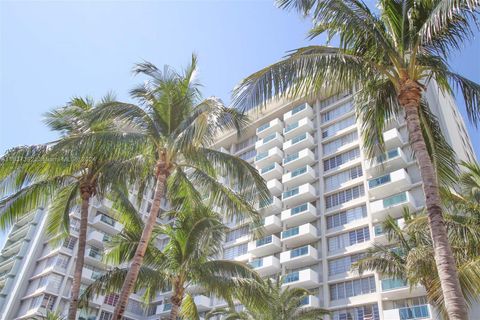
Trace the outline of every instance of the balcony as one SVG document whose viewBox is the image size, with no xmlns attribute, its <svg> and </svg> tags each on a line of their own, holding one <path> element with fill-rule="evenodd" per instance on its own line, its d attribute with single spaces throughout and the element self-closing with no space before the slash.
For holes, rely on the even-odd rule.
<svg viewBox="0 0 480 320">
<path fill-rule="evenodd" d="M 404 192 L 388 197 L 384 199 L 375 201 L 370 203 L 371 213 L 375 221 L 382 221 L 386 215 L 390 215 L 394 217 L 398 217 L 401 216 L 404 207 L 406 207 L 413 211 L 416 209 L 415 203 L 413 197 L 410 192 Z"/>
<path fill-rule="evenodd" d="M 281 271 L 281 267 L 279 259 L 272 255 L 252 260 L 250 263 L 251 267 L 261 276 L 263 277 L 265 276 L 269 276 L 277 273 Z"/>
<path fill-rule="evenodd" d="M 424 305 L 420 305 L 400 308 L 398 309 L 383 310 L 384 320 L 405 320 L 428 319 L 432 319 L 431 305 L 426 304 Z"/>
<path fill-rule="evenodd" d="M 271 120 L 271 121 L 260 126 L 256 129 L 256 133 L 258 138 L 261 139 L 265 138 L 267 136 L 272 133 L 276 132 L 280 132 L 283 128 L 283 122 L 279 119 L 278 118 Z"/>
<path fill-rule="evenodd" d="M 282 196 L 282 200 L 287 207 L 292 207 L 306 202 L 310 202 L 316 199 L 316 191 L 314 187 L 309 183 L 307 183 L 283 192 Z"/>
<path fill-rule="evenodd" d="M 282 226 L 281 223 L 280 218 L 275 215 L 271 215 L 266 217 L 263 219 L 263 226 L 262 226 L 265 232 L 265 233 L 269 234 L 278 232 L 282 230 Z"/>
<path fill-rule="evenodd" d="M 270 235 L 255 241 L 248 242 L 248 252 L 255 256 L 261 256 L 270 255 L 280 251 L 281 249 L 281 241 L 276 235 Z"/>
<path fill-rule="evenodd" d="M 296 152 L 305 148 L 312 148 L 315 144 L 314 138 L 313 137 L 310 133 L 304 132 L 283 143 L 283 149 L 286 154 L 291 154 Z"/>
<path fill-rule="evenodd" d="M 275 196 L 279 196 L 282 192 L 283 190 L 283 186 L 281 182 L 277 179 L 273 179 L 268 181 L 267 182 L 267 187 L 271 194 Z"/>
<path fill-rule="evenodd" d="M 293 122 L 286 126 L 283 131 L 284 137 L 287 140 L 292 138 L 304 132 L 312 132 L 314 129 L 313 122 L 307 117 L 306 117 L 294 122 Z"/>
<path fill-rule="evenodd" d="M 310 149 L 306 148 L 305 149 L 289 155 L 284 158 L 283 161 L 283 166 L 286 170 L 290 170 L 290 171 L 297 167 L 307 165 L 311 165 L 315 163 L 315 155 Z"/>
<path fill-rule="evenodd" d="M 276 132 L 272 132 L 274 133 L 271 133 L 261 140 L 260 140 L 255 143 L 255 147 L 257 151 L 257 153 L 260 153 L 268 150 L 275 147 L 282 147 L 284 140 L 283 136 Z"/>
<path fill-rule="evenodd" d="M 290 228 L 282 232 L 281 237 L 283 245 L 284 243 L 288 248 L 294 247 L 305 244 L 310 243 L 318 239 L 317 228 L 313 225 L 309 223 L 306 224 Z"/>
<path fill-rule="evenodd" d="M 157 315 L 165 315 L 169 314 L 172 308 L 172 304 L 168 302 L 163 304 L 157 305 L 156 312 Z"/>
<path fill-rule="evenodd" d="M 117 233 L 122 230 L 122 225 L 114 219 L 107 215 L 100 213 L 95 216 L 92 222 L 92 224 L 95 228 L 105 232 L 108 233 Z"/>
<path fill-rule="evenodd" d="M 267 201 L 263 202 L 258 206 L 258 210 L 264 215 L 268 215 L 281 210 L 282 208 L 282 201 L 278 198 L 274 196 L 270 196 L 272 197 Z"/>
<path fill-rule="evenodd" d="M 318 297 L 316 296 L 310 295 L 306 297 L 300 302 L 300 307 L 305 308 L 317 308 L 320 306 L 320 302 Z"/>
<path fill-rule="evenodd" d="M 85 254 L 85 262 L 92 265 L 99 267 L 103 267 L 104 263 L 102 262 L 103 256 L 103 255 L 100 249 L 90 247 L 89 249 L 87 246 Z"/>
<path fill-rule="evenodd" d="M 110 240 L 110 236 L 104 233 L 97 230 L 92 230 L 94 231 L 89 232 L 86 239 L 87 243 L 93 246 L 98 247 L 103 247 L 104 243 Z"/>
<path fill-rule="evenodd" d="M 279 179 L 282 177 L 283 173 L 283 168 L 277 163 L 275 162 L 261 168 L 259 171 L 261 176 L 267 181 L 273 179 Z"/>
<path fill-rule="evenodd" d="M 99 307 L 103 305 L 104 304 L 105 296 L 101 295 L 96 295 L 98 296 L 94 296 L 90 301 L 89 299 L 89 306 L 92 305 L 92 307 Z"/>
<path fill-rule="evenodd" d="M 299 120 L 305 117 L 311 118 L 313 115 L 313 110 L 311 106 L 307 103 L 303 103 L 284 114 L 283 118 L 286 125 L 290 124 Z"/>
<path fill-rule="evenodd" d="M 383 136 L 385 148 L 387 150 L 400 147 L 404 145 L 405 143 L 404 139 L 403 138 L 397 128 L 393 128 L 383 133 Z"/>
<path fill-rule="evenodd" d="M 287 227 L 298 225 L 306 222 L 310 222 L 317 219 L 316 208 L 310 203 L 305 203 L 287 210 L 282 211 L 281 216 L 281 220 L 285 225 Z"/>
<path fill-rule="evenodd" d="M 405 288 L 409 286 L 408 285 L 406 281 L 401 279 L 382 279 L 381 282 L 382 292 L 394 290 L 401 288 Z"/>
<path fill-rule="evenodd" d="M 273 162 L 276 162 L 281 163 L 282 160 L 284 155 L 283 151 L 281 151 L 278 147 L 274 147 L 274 148 L 262 152 L 257 154 L 255 158 L 254 163 L 258 169 L 265 166 Z"/>
<path fill-rule="evenodd" d="M 287 251 L 282 252 L 280 255 L 280 263 L 284 266 L 288 268 L 297 268 L 312 264 L 316 262 L 318 256 L 317 249 L 311 246 L 312 245 L 307 245 Z"/>
<path fill-rule="evenodd" d="M 366 170 L 370 176 L 377 175 L 386 172 L 397 170 L 405 167 L 408 163 L 407 157 L 401 148 L 394 148 L 381 155 L 370 161 L 366 161 Z"/>
<path fill-rule="evenodd" d="M 198 311 L 201 312 L 203 312 L 211 309 L 210 302 L 210 297 L 208 297 L 204 295 L 197 295 L 195 296 L 194 297 L 194 301 Z"/>
<path fill-rule="evenodd" d="M 315 181 L 316 177 L 315 171 L 308 165 L 306 165 L 295 169 L 287 173 L 282 176 L 282 182 L 285 187 L 288 188 L 302 184 L 309 183 Z"/>
<path fill-rule="evenodd" d="M 397 193 L 408 188 L 411 184 L 411 180 L 409 175 L 404 168 L 397 170 L 381 176 L 368 180 L 369 195 L 375 198 L 381 198 L 392 194 Z"/>
<path fill-rule="evenodd" d="M 100 277 L 103 274 L 99 271 L 95 271 L 84 267 L 82 271 L 82 281 L 89 283 L 91 283 Z"/>
<path fill-rule="evenodd" d="M 319 278 L 317 272 L 312 269 L 308 268 L 306 269 L 292 272 L 288 274 L 283 278 L 283 282 L 282 287 L 307 288 L 305 289 L 316 287 L 319 285 Z"/>
</svg>

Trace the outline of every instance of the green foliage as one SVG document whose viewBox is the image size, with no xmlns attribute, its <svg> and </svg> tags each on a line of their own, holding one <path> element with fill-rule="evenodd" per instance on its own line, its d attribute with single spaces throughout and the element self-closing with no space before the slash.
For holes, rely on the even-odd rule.
<svg viewBox="0 0 480 320">
<path fill-rule="evenodd" d="M 177 217 L 172 225 L 157 226 L 150 241 L 139 276 L 136 282 L 135 290 L 144 290 L 144 299 L 148 301 L 162 291 L 172 288 L 179 288 L 186 289 L 192 286 L 201 286 L 207 294 L 212 294 L 230 301 L 234 297 L 252 301 L 261 297 L 256 289 L 259 279 L 258 275 L 243 263 L 232 261 L 215 259 L 221 250 L 226 228 L 221 222 L 219 214 L 204 206 L 199 206 L 192 210 L 184 209 L 168 213 Z M 121 191 L 116 191 L 115 207 L 119 212 L 119 217 L 125 225 L 125 229 L 105 244 L 107 248 L 104 260 L 119 266 L 107 272 L 99 278 L 84 291 L 82 298 L 84 305 L 93 296 L 97 294 L 106 294 L 120 290 L 129 268 L 121 267 L 124 263 L 132 260 L 141 235 L 138 231 L 143 229 L 144 224 L 139 213 L 135 211 L 135 206 Z M 196 319 L 197 311 L 191 294 L 184 294 L 181 313 L 185 319 Z M 160 250 L 156 245 L 159 239 L 168 237 L 168 241 L 165 247 Z"/>
<path fill-rule="evenodd" d="M 301 305 L 302 300 L 306 298 L 311 294 L 308 290 L 301 288 L 282 287 L 283 280 L 280 277 L 275 280 L 269 279 L 264 279 L 259 289 L 264 292 L 265 301 L 259 300 L 244 300 L 240 299 L 240 301 L 246 308 L 242 311 L 237 311 L 233 305 L 226 308 L 218 308 L 213 310 L 208 313 L 206 319 L 211 319 L 221 314 L 222 319 L 229 320 L 322 320 L 328 311 L 318 308 L 303 308 Z"/>
</svg>

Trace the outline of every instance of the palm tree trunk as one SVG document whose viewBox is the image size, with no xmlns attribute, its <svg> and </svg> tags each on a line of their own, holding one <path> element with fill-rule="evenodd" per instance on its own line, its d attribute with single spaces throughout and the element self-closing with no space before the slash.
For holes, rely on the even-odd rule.
<svg viewBox="0 0 480 320">
<path fill-rule="evenodd" d="M 183 300 L 184 292 L 185 290 L 183 286 L 183 282 L 178 278 L 174 281 L 173 286 L 174 290 L 171 298 L 172 308 L 169 316 L 169 320 L 176 320 L 178 316 L 181 305 Z"/>
<path fill-rule="evenodd" d="M 426 202 L 426 206 L 430 230 L 433 243 L 434 254 L 448 315 L 450 320 L 466 320 L 468 317 L 467 307 L 461 289 L 455 262 L 450 245 L 448 241 L 447 232 L 442 213 L 441 202 L 437 178 L 432 161 L 429 155 L 425 141 L 422 133 L 419 115 L 419 111 L 422 89 L 420 85 L 414 81 L 408 79 L 403 82 L 398 99 L 401 106 L 405 109 L 406 115 L 406 120 L 410 143 L 420 169 L 420 170 Z"/>
<path fill-rule="evenodd" d="M 172 308 L 170 312 L 169 319 L 170 320 L 176 320 L 179 313 L 180 308 L 181 304 L 182 303 L 173 302 L 172 300 Z"/>
<path fill-rule="evenodd" d="M 126 308 L 128 301 L 128 299 L 133 289 L 143 262 L 144 256 L 153 231 L 153 229 L 156 223 L 157 215 L 160 209 L 162 199 L 164 195 L 166 181 L 168 174 L 168 170 L 164 169 L 162 170 L 158 170 L 156 187 L 152 206 L 138 245 L 131 265 L 127 274 L 121 290 L 119 299 L 114 311 L 114 314 L 111 320 L 121 320 Z"/>
<path fill-rule="evenodd" d="M 81 284 L 81 279 L 84 263 L 85 252 L 86 246 L 86 237 L 87 233 L 88 219 L 89 201 L 92 195 L 92 187 L 89 185 L 84 185 L 80 187 L 82 203 L 81 204 L 81 213 L 79 234 L 78 241 L 78 248 L 76 256 L 75 266 L 72 285 L 71 297 L 71 301 L 69 306 L 68 315 L 68 320 L 75 320 L 78 307 L 80 286 Z"/>
</svg>

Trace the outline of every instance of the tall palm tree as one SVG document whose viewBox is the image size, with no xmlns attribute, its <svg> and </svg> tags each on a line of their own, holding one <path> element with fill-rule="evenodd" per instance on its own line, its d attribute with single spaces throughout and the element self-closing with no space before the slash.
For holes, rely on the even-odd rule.
<svg viewBox="0 0 480 320">
<path fill-rule="evenodd" d="M 302 288 L 282 288 L 283 280 L 279 277 L 275 280 L 268 278 L 263 280 L 262 289 L 267 295 L 266 307 L 262 305 L 260 308 L 257 304 L 257 301 L 252 302 L 239 300 L 245 305 L 245 310 L 241 311 L 236 311 L 234 307 L 214 309 L 208 313 L 206 319 L 211 319 L 221 314 L 225 320 L 315 320 L 321 320 L 324 316 L 328 314 L 328 311 L 318 308 L 306 308 L 302 307 L 302 302 L 309 297 L 311 293 L 307 290 Z"/>
<path fill-rule="evenodd" d="M 428 231 L 428 222 L 425 214 L 414 216 L 406 209 L 403 216 L 405 224 L 402 228 L 396 220 L 390 217 L 385 220 L 382 226 L 385 233 L 391 244 L 386 245 L 377 245 L 366 252 L 365 256 L 354 264 L 352 269 L 357 269 L 361 274 L 366 270 L 378 271 L 384 278 L 401 280 L 412 288 L 421 285 L 425 288 L 427 299 L 440 313 L 444 318 L 448 319 L 445 302 L 442 292 L 436 265 L 432 259 L 433 253 L 432 239 Z M 450 242 L 458 270 L 462 293 L 470 305 L 479 300 L 480 284 L 480 214 L 476 213 L 465 212 L 461 214 L 455 213 L 444 214 L 445 222 Z"/>
<path fill-rule="evenodd" d="M 431 234 L 433 239 L 435 258 L 450 319 L 465 319 L 467 315 L 466 305 L 461 292 L 460 285 L 442 214 L 437 174 L 445 171 L 445 157 L 437 158 L 448 146 L 438 144 L 442 137 L 423 95 L 430 82 L 436 82 L 443 92 L 452 92 L 452 86 L 457 87 L 463 96 L 469 118 L 476 123 L 480 118 L 480 85 L 452 71 L 447 62 L 448 57 L 473 35 L 471 23 L 477 20 L 480 4 L 480 0 L 458 0 L 454 1 L 436 0 L 376 0 L 378 11 L 372 12 L 365 3 L 359 0 L 277 0 L 281 8 L 293 8 L 305 14 L 311 14 L 314 25 L 309 34 L 311 39 L 327 33 L 327 45 L 305 47 L 295 50 L 284 59 L 255 73 L 243 80 L 235 90 L 235 105 L 247 108 L 262 104 L 275 97 L 317 97 L 330 89 L 334 92 L 343 92 L 357 86 L 354 103 L 363 124 L 364 143 L 371 156 L 383 145 L 382 133 L 386 118 L 404 111 L 411 145 L 421 172 Z M 339 47 L 328 46 L 331 39 L 339 40 Z"/>
<path fill-rule="evenodd" d="M 127 141 L 140 150 L 138 156 L 143 162 L 144 174 L 139 176 L 140 191 L 153 180 L 155 185 L 152 207 L 149 214 L 133 259 L 120 294 L 119 302 L 114 313 L 113 320 L 120 320 L 139 273 L 147 247 L 153 231 L 157 216 L 160 212 L 161 199 L 165 199 L 165 191 L 167 187 L 174 194 L 189 194 L 190 201 L 201 203 L 204 196 L 208 196 L 212 205 L 221 207 L 227 216 L 237 215 L 241 216 L 246 215 L 258 223 L 259 217 L 253 206 L 254 201 L 267 201 L 269 194 L 265 182 L 254 168 L 245 161 L 233 156 L 210 148 L 216 137 L 223 132 L 234 129 L 239 130 L 245 124 L 247 119 L 235 110 L 225 107 L 216 97 L 201 100 L 199 85 L 196 81 L 197 59 L 193 56 L 190 64 L 183 73 L 178 73 L 168 66 L 161 70 L 149 62 L 138 64 L 133 73 L 148 76 L 148 81 L 131 91 L 131 96 L 139 101 L 140 106 L 127 103 L 116 102 L 108 104 L 94 114 L 95 121 L 113 120 L 117 123 L 128 124 L 129 130 L 118 130 L 115 140 Z M 220 182 L 220 177 L 224 178 L 225 183 Z M 96 141 L 94 134 L 91 141 Z"/>
<path fill-rule="evenodd" d="M 55 110 L 46 114 L 45 122 L 51 129 L 60 132 L 62 136 L 59 140 L 47 144 L 15 148 L 7 152 L 0 160 L 0 177 L 1 193 L 0 198 L 6 196 L 0 203 L 0 227 L 4 228 L 20 217 L 40 207 L 48 208 L 48 224 L 47 228 L 49 235 L 60 238 L 68 235 L 70 231 L 69 225 L 70 221 L 69 213 L 80 208 L 80 224 L 78 238 L 78 242 L 68 316 L 69 320 L 75 320 L 78 304 L 78 300 L 85 253 L 89 203 L 93 197 L 101 198 L 111 186 L 120 183 L 128 176 L 123 168 L 128 158 L 128 153 L 125 153 L 123 158 L 119 157 L 120 152 L 111 149 L 97 148 L 94 153 L 82 154 L 82 142 L 79 138 L 85 133 L 104 129 L 106 123 L 88 126 L 87 115 L 102 104 L 109 101 L 112 97 L 106 96 L 98 105 L 91 98 L 74 98 L 64 107 Z M 76 140 L 74 145 L 69 140 Z"/>
<path fill-rule="evenodd" d="M 144 260 L 134 287 L 137 292 L 145 292 L 145 299 L 153 298 L 162 291 L 172 289 L 170 319 L 175 320 L 180 314 L 184 317 L 190 319 L 199 319 L 198 312 L 192 295 L 186 291 L 193 286 L 201 287 L 205 293 L 215 295 L 231 301 L 233 297 L 239 297 L 247 301 L 262 298 L 261 291 L 256 291 L 260 278 L 249 266 L 243 263 L 227 260 L 220 260 L 215 258 L 220 252 L 225 234 L 226 227 L 222 224 L 220 215 L 205 206 L 196 206 L 194 210 L 187 206 L 176 212 L 168 211 L 176 217 L 174 225 L 155 226 L 145 254 Z M 136 211 L 135 206 L 123 192 L 116 192 L 115 207 L 120 213 L 120 220 L 125 226 L 123 231 L 111 239 L 107 245 L 106 261 L 115 265 L 121 265 L 133 259 L 145 225 L 140 214 Z M 109 271 L 99 278 L 85 290 L 83 298 L 87 301 L 95 294 L 104 294 L 120 290 L 128 272 L 128 267 L 118 267 Z M 157 239 L 163 236 L 169 237 L 165 247 L 160 250 L 155 244 Z"/>
</svg>

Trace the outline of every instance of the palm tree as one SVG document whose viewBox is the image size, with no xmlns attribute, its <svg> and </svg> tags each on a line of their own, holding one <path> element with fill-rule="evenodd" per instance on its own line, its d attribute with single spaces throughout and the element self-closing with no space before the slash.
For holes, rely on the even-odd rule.
<svg viewBox="0 0 480 320">
<path fill-rule="evenodd" d="M 263 280 L 262 289 L 267 295 L 266 307 L 257 305 L 258 301 L 253 302 L 240 300 L 245 306 L 245 310 L 241 311 L 237 311 L 233 306 L 225 308 L 214 309 L 208 313 L 206 319 L 210 319 L 219 315 L 225 316 L 221 319 L 230 320 L 317 320 L 321 320 L 324 316 L 328 314 L 328 311 L 318 308 L 306 308 L 302 307 L 302 302 L 309 298 L 310 292 L 302 288 L 282 288 L 283 280 L 279 276 L 276 280 L 268 279 Z"/>
<path fill-rule="evenodd" d="M 452 151 L 443 141 L 436 122 L 423 95 L 430 83 L 436 82 L 443 92 L 452 92 L 452 85 L 459 89 L 465 101 L 468 117 L 475 123 L 480 119 L 480 85 L 452 71 L 447 62 L 448 57 L 473 35 L 471 21 L 476 21 L 480 5 L 480 0 L 445 1 L 441 0 L 421 1 L 399 0 L 377 0 L 378 12 L 372 12 L 364 2 L 356 0 L 278 0 L 279 7 L 292 8 L 306 14 L 311 14 L 314 25 L 309 34 L 311 39 L 326 33 L 329 43 L 332 38 L 339 40 L 339 46 L 310 46 L 295 50 L 284 59 L 245 78 L 235 90 L 235 105 L 248 109 L 276 97 L 303 97 L 314 98 L 321 94 L 346 91 L 357 86 L 354 103 L 363 126 L 364 144 L 371 157 L 383 143 L 382 133 L 386 119 L 403 111 L 405 115 L 410 143 L 420 168 L 436 262 L 450 319 L 465 319 L 467 315 L 466 305 L 461 293 L 460 285 L 442 214 L 437 173 L 447 173 L 448 165 L 453 165 L 452 158 L 440 157 L 443 151 Z"/>
<path fill-rule="evenodd" d="M 45 122 L 53 130 L 60 132 L 63 136 L 60 140 L 41 145 L 14 148 L 6 153 L 1 159 L 0 168 L 0 184 L 2 188 L 0 198 L 7 196 L 0 203 L 0 225 L 3 229 L 20 217 L 40 207 L 48 207 L 48 224 L 47 229 L 49 234 L 60 239 L 70 234 L 70 220 L 69 213 L 77 210 L 80 204 L 80 222 L 78 242 L 68 316 L 68 320 L 75 320 L 85 253 L 89 203 L 93 197 L 101 198 L 111 186 L 120 183 L 128 176 L 122 164 L 128 159 L 128 152 L 121 160 L 118 151 L 96 148 L 96 152 L 83 155 L 80 137 L 87 132 L 102 130 L 106 123 L 95 127 L 88 126 L 87 115 L 102 104 L 112 99 L 108 95 L 98 105 L 91 98 L 74 98 L 66 106 L 47 113 Z M 75 145 L 69 142 L 75 140 Z"/>
<path fill-rule="evenodd" d="M 436 307 L 444 318 L 448 319 L 445 302 L 442 292 L 435 262 L 432 260 L 433 252 L 432 238 L 428 232 L 428 222 L 425 214 L 414 216 L 406 209 L 403 216 L 404 222 L 403 228 L 394 218 L 388 217 L 381 226 L 391 244 L 383 245 L 377 245 L 367 251 L 364 257 L 353 265 L 353 269 L 357 269 L 361 273 L 367 270 L 377 271 L 385 278 L 403 281 L 412 288 L 421 284 L 425 289 L 428 302 Z M 476 213 L 461 213 L 455 212 L 450 214 L 444 214 L 445 223 L 456 263 L 463 296 L 467 299 L 469 304 L 479 301 L 478 292 L 480 292 L 480 214 Z"/>
<path fill-rule="evenodd" d="M 162 291 L 172 289 L 170 319 L 175 320 L 181 313 L 183 317 L 190 319 L 199 319 L 198 312 L 192 295 L 186 290 L 190 287 L 195 286 L 201 287 L 205 293 L 221 297 L 229 301 L 234 297 L 240 297 L 248 302 L 262 297 L 260 291 L 255 291 L 256 285 L 260 280 L 259 276 L 244 263 L 227 260 L 214 259 L 219 254 L 221 250 L 226 228 L 222 223 L 218 214 L 205 206 L 198 206 L 194 209 L 184 208 L 177 212 L 168 212 L 176 217 L 174 225 L 155 226 L 145 254 L 144 260 L 134 287 L 136 292 L 144 291 L 146 299 L 152 298 Z M 124 230 L 112 238 L 110 242 L 106 244 L 108 248 L 104 259 L 114 265 L 120 265 L 135 258 L 136 248 L 141 237 L 141 232 L 145 227 L 142 217 L 136 210 L 134 205 L 123 192 L 116 192 L 115 206 L 120 213 L 119 218 L 125 226 Z M 95 294 L 104 294 L 119 290 L 128 274 L 128 267 L 116 267 L 100 277 L 85 290 L 83 298 L 86 302 Z M 168 243 L 161 250 L 155 246 L 156 240 L 163 236 L 168 237 Z"/>
<path fill-rule="evenodd" d="M 126 141 L 140 150 L 138 156 L 143 162 L 143 173 L 138 180 L 141 190 L 154 181 L 154 194 L 152 206 L 133 259 L 120 294 L 120 298 L 114 313 L 113 320 L 120 320 L 141 268 L 148 243 L 152 235 L 162 199 L 166 199 L 164 190 L 168 189 L 173 194 L 189 194 L 189 201 L 200 204 L 204 196 L 208 196 L 212 205 L 221 207 L 227 216 L 246 215 L 258 223 L 259 217 L 253 206 L 254 201 L 267 201 L 269 194 L 265 182 L 254 168 L 246 162 L 231 155 L 210 148 L 218 134 L 233 129 L 239 130 L 246 122 L 247 118 L 234 110 L 223 106 L 220 100 L 213 97 L 202 101 L 195 77 L 197 66 L 197 58 L 193 56 L 190 64 L 183 73 L 178 73 L 166 65 L 162 71 L 149 62 L 138 64 L 133 73 L 148 76 L 148 81 L 131 91 L 132 97 L 138 100 L 140 105 L 116 102 L 105 105 L 94 114 L 95 121 L 111 120 L 121 124 L 129 124 L 129 130 L 118 129 L 112 140 Z M 224 177 L 225 183 L 220 182 L 219 177 Z M 96 137 L 92 134 L 91 141 L 96 141 Z"/>
</svg>

